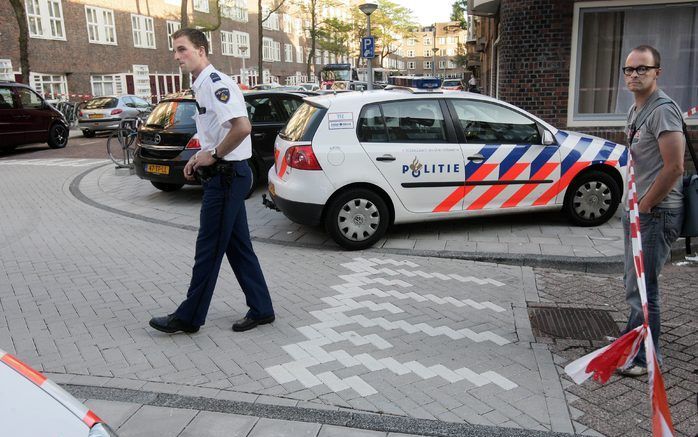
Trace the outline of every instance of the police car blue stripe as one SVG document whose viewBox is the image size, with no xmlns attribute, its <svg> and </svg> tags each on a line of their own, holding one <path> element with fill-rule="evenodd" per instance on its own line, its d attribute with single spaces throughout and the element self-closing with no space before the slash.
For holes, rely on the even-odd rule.
<svg viewBox="0 0 698 437">
<path fill-rule="evenodd" d="M 502 161 L 500 165 L 499 177 L 502 178 L 508 171 L 513 165 L 517 163 L 530 147 L 530 145 L 516 145 L 513 149 Z"/>
<path fill-rule="evenodd" d="M 577 144 L 563 160 L 561 164 L 561 177 L 581 158 L 583 150 L 591 144 L 592 139 L 588 138 L 580 138 Z"/>
<path fill-rule="evenodd" d="M 530 179 L 541 169 L 544 164 L 546 164 L 555 153 L 558 147 L 555 146 L 546 146 L 532 162 L 530 168 Z"/>
<path fill-rule="evenodd" d="M 470 161 L 465 165 L 464 171 L 465 175 L 465 179 L 468 180 L 472 175 L 482 164 L 486 163 L 489 158 L 493 155 L 500 145 L 498 144 L 491 144 L 489 145 L 485 145 L 478 153 L 484 157 L 484 160 L 480 162 Z"/>
<path fill-rule="evenodd" d="M 601 147 L 596 155 L 593 160 L 593 163 L 602 163 L 606 162 L 609 158 L 615 147 L 615 143 L 610 142 L 606 141 Z"/>
<path fill-rule="evenodd" d="M 622 153 L 619 160 L 619 164 L 622 168 L 623 167 L 627 165 L 628 157 L 628 150 L 626 147 L 625 149 Z"/>
<path fill-rule="evenodd" d="M 555 136 L 558 143 L 558 144 L 562 144 L 567 138 L 570 135 L 560 130 L 559 130 Z"/>
</svg>

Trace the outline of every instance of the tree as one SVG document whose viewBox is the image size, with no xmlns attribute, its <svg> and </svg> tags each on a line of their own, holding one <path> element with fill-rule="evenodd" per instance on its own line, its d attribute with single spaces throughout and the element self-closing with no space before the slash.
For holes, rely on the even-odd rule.
<svg viewBox="0 0 698 437">
<path fill-rule="evenodd" d="M 337 56 L 346 55 L 350 52 L 348 47 L 351 35 L 352 24 L 333 17 L 323 21 L 319 27 L 317 36 L 319 47 Z"/>
<path fill-rule="evenodd" d="M 450 19 L 453 21 L 459 21 L 461 29 L 467 29 L 467 0 L 456 0 L 452 5 L 452 11 Z"/>
<path fill-rule="evenodd" d="M 306 74 L 309 79 L 313 73 L 312 68 L 316 50 L 322 37 L 323 33 L 327 31 L 328 27 L 325 23 L 330 19 L 323 17 L 321 13 L 324 9 L 337 5 L 336 0 L 300 0 L 300 6 L 301 14 L 309 19 L 310 26 L 306 29 L 311 46 L 306 59 Z"/>
<path fill-rule="evenodd" d="M 377 44 L 380 48 L 380 67 L 383 67 L 384 61 L 386 57 L 398 51 L 401 46 L 397 43 L 401 42 L 416 25 L 412 20 L 412 11 L 389 0 L 382 0 L 378 9 L 371 16 L 371 32 L 375 37 Z"/>
<path fill-rule="evenodd" d="M 263 76 L 263 67 L 264 63 L 263 56 L 263 23 L 265 22 L 285 4 L 285 0 L 274 0 L 267 12 L 265 17 L 264 15 L 262 6 L 263 0 L 257 0 L 258 12 L 258 33 L 259 37 L 258 46 L 258 57 L 259 61 L 258 72 L 258 82 L 262 84 Z"/>
<path fill-rule="evenodd" d="M 30 69 L 28 47 L 29 35 L 27 22 L 23 0 L 10 0 L 16 18 L 18 23 L 19 33 L 20 63 L 22 82 L 26 84 L 29 84 Z"/>
</svg>

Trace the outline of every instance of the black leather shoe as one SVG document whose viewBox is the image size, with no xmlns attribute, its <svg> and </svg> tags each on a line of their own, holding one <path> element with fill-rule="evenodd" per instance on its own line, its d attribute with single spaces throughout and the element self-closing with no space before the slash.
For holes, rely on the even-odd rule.
<svg viewBox="0 0 698 437">
<path fill-rule="evenodd" d="M 275 315 L 271 315 L 260 319 L 255 319 L 247 317 L 247 316 L 233 324 L 232 330 L 236 332 L 241 332 L 249 330 L 254 328 L 259 325 L 267 324 L 272 323 L 275 319 Z"/>
<path fill-rule="evenodd" d="M 177 318 L 174 314 L 171 314 L 166 316 L 152 318 L 149 323 L 151 327 L 159 331 L 167 333 L 175 333 L 181 331 L 187 333 L 194 333 L 199 331 L 199 327 L 192 325 Z"/>
</svg>

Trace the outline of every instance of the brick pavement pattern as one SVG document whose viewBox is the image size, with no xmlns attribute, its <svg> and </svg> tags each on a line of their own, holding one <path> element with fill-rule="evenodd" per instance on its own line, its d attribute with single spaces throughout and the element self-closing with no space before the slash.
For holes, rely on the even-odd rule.
<svg viewBox="0 0 698 437">
<path fill-rule="evenodd" d="M 698 298 L 698 265 L 682 263 L 665 266 L 660 279 L 662 322 L 661 350 L 664 357 L 662 370 L 672 417 L 678 436 L 693 437 L 698 435 L 698 324 L 696 318 L 696 302 Z M 571 382 L 562 369 L 568 363 L 605 344 L 591 341 L 540 339 L 550 344 L 559 372 L 563 375 L 566 394 L 576 431 L 581 432 L 591 428 L 607 436 L 636 436 L 651 435 L 651 412 L 649 404 L 647 377 L 631 378 L 615 376 L 605 385 L 590 380 L 579 386 Z M 622 273 L 615 275 L 593 275 L 541 269 L 536 269 L 536 280 L 542 302 L 549 302 L 564 305 L 590 307 L 610 310 L 620 329 L 625 327 L 628 313 L 622 279 Z"/>
<path fill-rule="evenodd" d="M 57 166 L 4 166 L 0 181 L 8 189 L 0 201 L 0 345 L 58 382 L 137 389 L 271 404 L 361 411 L 487 425 L 568 432 L 573 431 L 560 382 L 548 347 L 534 344 L 526 312 L 526 301 L 536 300 L 532 269 L 454 260 L 377 255 L 370 252 L 348 253 L 259 244 L 255 246 L 273 295 L 278 321 L 243 334 L 231 333 L 231 322 L 245 313 L 244 298 L 230 269 L 223 268 L 205 328 L 195 335 L 164 335 L 146 326 L 150 317 L 172 311 L 182 298 L 189 282 L 196 232 L 136 220 L 93 208 L 70 196 L 69 184 L 82 169 Z M 334 359 L 312 365 L 312 373 L 322 384 L 305 384 L 299 377 L 303 372 L 284 378 L 268 370 L 305 357 L 291 355 L 288 346 L 301 344 L 316 335 L 310 328 L 329 321 L 314 332 L 335 336 L 323 351 Z M 176 215 L 176 204 L 167 211 L 155 210 L 155 215 Z M 313 359 L 320 349 L 299 347 Z M 345 390 L 340 381 L 356 383 Z"/>
</svg>

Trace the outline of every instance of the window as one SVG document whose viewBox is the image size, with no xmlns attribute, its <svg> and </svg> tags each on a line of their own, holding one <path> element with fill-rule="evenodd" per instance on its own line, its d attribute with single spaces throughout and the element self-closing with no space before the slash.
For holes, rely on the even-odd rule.
<svg viewBox="0 0 698 437">
<path fill-rule="evenodd" d="M 594 126 L 623 126 L 628 112 L 634 97 L 626 89 L 623 75 L 620 70 L 630 50 L 640 44 L 651 44 L 661 53 L 662 66 L 666 66 L 660 80 L 660 88 L 677 102 L 683 112 L 698 102 L 698 89 L 695 85 L 698 74 L 698 48 L 695 30 L 698 23 L 698 4 L 665 1 L 654 5 L 645 4 L 628 7 L 625 1 L 612 8 L 586 7 L 575 5 L 575 17 L 577 32 L 572 38 L 577 56 L 572 60 L 568 122 L 569 126 L 588 126 L 592 120 Z M 556 70 L 564 66 L 564 61 L 555 57 L 540 59 L 540 66 L 533 67 L 544 72 Z"/>
<path fill-rule="evenodd" d="M 527 117 L 506 107 L 493 103 L 455 99 L 451 100 L 467 142 L 472 143 L 492 143 L 517 144 L 541 144 L 541 137 L 536 123 Z"/>
<path fill-rule="evenodd" d="M 423 45 L 426 46 L 431 47 L 432 45 L 432 38 L 429 36 L 425 36 L 423 39 Z"/>
<path fill-rule="evenodd" d="M 328 64 L 329 62 L 329 53 L 328 51 L 324 51 L 323 54 L 323 62 L 324 64 Z"/>
<path fill-rule="evenodd" d="M 132 30 L 133 35 L 134 47 L 147 48 L 156 49 L 153 18 L 140 15 L 131 14 Z"/>
<path fill-rule="evenodd" d="M 286 14 L 283 14 L 283 28 L 285 33 L 290 34 L 288 35 L 293 34 L 293 19 L 290 15 Z"/>
<path fill-rule="evenodd" d="M 248 22 L 248 11 L 247 0 L 224 0 L 220 2 L 221 11 L 221 15 L 232 20 L 242 22 Z"/>
<path fill-rule="evenodd" d="M 449 56 L 455 56 L 456 54 L 456 49 L 452 48 L 448 48 L 446 51 L 446 55 Z"/>
<path fill-rule="evenodd" d="M 415 38 L 409 38 L 406 45 L 409 46 L 415 46 L 417 41 L 416 40 Z"/>
<path fill-rule="evenodd" d="M 300 18 L 296 18 L 294 21 L 295 25 L 294 24 L 295 30 L 295 34 L 298 36 L 303 36 L 304 34 L 303 22 Z"/>
<path fill-rule="evenodd" d="M 432 62 L 430 61 L 424 61 L 423 64 L 423 68 L 426 69 L 431 69 L 432 67 Z"/>
<path fill-rule="evenodd" d="M 424 51 L 423 56 L 426 57 L 432 57 L 433 55 L 432 49 L 430 48 L 425 48 Z"/>
<path fill-rule="evenodd" d="M 276 108 L 271 98 L 265 97 L 267 98 L 259 98 L 247 100 L 246 101 L 248 116 L 251 122 L 280 122 L 283 120 Z"/>
<path fill-rule="evenodd" d="M 47 99 L 59 99 L 63 98 L 67 99 L 68 95 L 67 80 L 65 75 L 53 75 L 31 72 L 30 75 L 30 82 L 35 90 L 41 95 L 42 95 Z"/>
<path fill-rule="evenodd" d="M 304 55 L 304 51 L 302 46 L 297 46 L 296 49 L 296 62 L 299 63 L 303 63 L 305 62 Z"/>
<path fill-rule="evenodd" d="M 442 60 L 439 61 L 439 67 L 437 68 L 441 69 L 445 69 L 446 67 L 446 61 Z"/>
<path fill-rule="evenodd" d="M 290 98 L 280 97 L 280 100 L 282 105 L 286 111 L 289 116 L 293 114 L 297 108 L 301 106 L 303 102 L 301 99 L 296 99 Z"/>
<path fill-rule="evenodd" d="M 269 15 L 267 19 L 263 23 L 263 28 L 269 30 L 279 30 L 279 16 L 276 12 L 269 14 L 270 9 L 267 6 L 263 6 L 262 11 L 262 20 Z"/>
<path fill-rule="evenodd" d="M 203 31 L 201 27 L 197 27 L 197 29 L 202 30 L 209 44 L 209 47 L 208 54 L 212 54 L 213 52 L 213 43 L 212 35 L 211 31 Z"/>
<path fill-rule="evenodd" d="M 235 37 L 233 32 L 221 31 L 221 46 L 222 54 L 228 56 L 233 56 L 235 52 Z"/>
<path fill-rule="evenodd" d="M 273 61 L 274 56 L 273 55 L 273 47 L 274 43 L 273 39 L 264 36 L 263 41 L 263 60 L 266 61 Z"/>
<path fill-rule="evenodd" d="M 415 51 L 413 50 L 407 50 L 407 52 L 406 57 L 410 58 L 415 57 Z"/>
<path fill-rule="evenodd" d="M 208 13 L 209 11 L 209 1 L 207 0 L 194 0 L 193 3 L 193 7 L 195 11 L 203 12 Z"/>
<path fill-rule="evenodd" d="M 0 87 L 0 109 L 15 109 L 16 105 L 13 98 L 11 89 L 6 87 Z"/>
<path fill-rule="evenodd" d="M 11 59 L 0 59 L 0 80 L 14 81 L 15 79 L 12 67 Z"/>
<path fill-rule="evenodd" d="M 293 62 L 293 46 L 290 44 L 284 44 L 285 58 L 284 57 L 285 62 Z"/>
<path fill-rule="evenodd" d="M 274 56 L 273 60 L 277 62 L 279 62 L 281 61 L 281 57 L 280 42 L 273 41 L 273 51 Z"/>
<path fill-rule="evenodd" d="M 33 38 L 50 39 L 65 40 L 64 27 L 61 0 L 25 0 L 27 20 L 29 29 L 29 35 Z"/>
<path fill-rule="evenodd" d="M 115 27 L 113 10 L 89 6 L 85 6 L 86 18 L 88 34 L 88 39 L 90 43 L 117 45 L 117 41 Z"/>
<path fill-rule="evenodd" d="M 91 78 L 92 93 L 94 96 L 117 95 L 123 94 L 124 86 L 123 75 L 92 75 Z"/>
<path fill-rule="evenodd" d="M 322 64 L 322 53 L 320 50 L 316 49 L 315 52 L 315 64 Z"/>
<path fill-rule="evenodd" d="M 384 120 L 388 133 L 388 142 L 416 142 L 423 143 L 446 142 L 446 135 L 445 122 L 438 100 L 416 100 L 412 100 L 392 102 L 381 104 Z"/>
<path fill-rule="evenodd" d="M 438 40 L 438 44 L 441 45 L 445 45 L 446 43 L 446 37 L 439 37 Z"/>
<path fill-rule="evenodd" d="M 379 105 L 369 105 L 363 110 L 358 123 L 358 138 L 360 142 L 388 142 L 388 134 Z"/>
<path fill-rule="evenodd" d="M 168 48 L 171 52 L 173 49 L 173 43 L 172 36 L 176 31 L 180 29 L 181 25 L 181 23 L 180 22 L 170 21 L 168 20 L 166 24 L 167 24 L 167 30 Z"/>
<path fill-rule="evenodd" d="M 456 63 L 453 61 L 449 60 L 448 63 L 447 68 L 452 69 L 457 68 Z"/>
<path fill-rule="evenodd" d="M 235 39 L 236 42 L 235 47 L 235 56 L 248 59 L 250 58 L 250 51 L 249 34 L 244 32 L 234 31 Z"/>
<path fill-rule="evenodd" d="M 43 106 L 43 101 L 35 92 L 30 89 L 22 87 L 15 88 L 22 106 L 25 109 L 41 109 Z"/>
<path fill-rule="evenodd" d="M 315 133 L 326 111 L 320 107 L 314 106 L 308 103 L 303 103 L 288 121 L 279 134 L 284 140 L 295 142 L 295 141 L 310 140 Z"/>
<path fill-rule="evenodd" d="M 410 62 L 407 62 L 407 68 L 412 70 L 416 69 L 416 62 L 412 61 L 408 61 Z"/>
<path fill-rule="evenodd" d="M 459 37 L 457 36 L 451 36 L 453 37 L 448 37 L 448 43 L 453 44 L 457 44 L 459 41 Z"/>
</svg>

